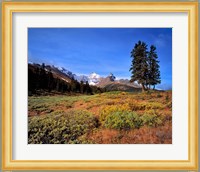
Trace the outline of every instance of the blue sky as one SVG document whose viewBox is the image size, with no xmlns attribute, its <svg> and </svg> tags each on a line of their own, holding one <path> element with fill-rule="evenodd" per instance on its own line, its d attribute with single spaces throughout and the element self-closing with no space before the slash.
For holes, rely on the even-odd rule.
<svg viewBox="0 0 200 172">
<path fill-rule="evenodd" d="M 172 89 L 172 29 L 170 28 L 28 28 L 28 61 L 39 63 L 43 63 L 63 67 L 71 71 L 76 74 L 88 74 L 95 72 L 102 76 L 108 76 L 111 72 L 118 78 L 130 79 L 131 73 L 129 70 L 131 63 L 130 53 L 136 43 L 140 40 L 146 42 L 149 49 L 150 45 L 155 45 L 157 49 L 158 59 L 160 62 L 161 80 L 161 84 L 156 86 L 157 88 L 166 89 Z"/>
</svg>

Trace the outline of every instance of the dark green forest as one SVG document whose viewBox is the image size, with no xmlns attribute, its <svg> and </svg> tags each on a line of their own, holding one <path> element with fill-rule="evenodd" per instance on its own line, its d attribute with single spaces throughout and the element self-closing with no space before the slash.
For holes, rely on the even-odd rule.
<svg viewBox="0 0 200 172">
<path fill-rule="evenodd" d="M 65 81 L 57 77 L 57 78 L 54 77 L 51 71 L 46 71 L 45 69 L 45 65 L 44 63 L 40 66 L 42 67 L 37 67 L 33 69 L 29 68 L 28 69 L 28 87 L 29 95 L 35 94 L 39 94 L 39 95 L 45 92 L 46 90 L 46 93 L 56 92 L 59 93 L 71 93 L 90 94 L 101 93 L 106 91 L 105 89 L 97 87 L 98 86 L 91 86 L 86 80 L 86 83 L 82 82 L 84 81 L 79 82 L 76 80 L 72 78 L 68 79 L 71 81 L 67 82 Z"/>
</svg>

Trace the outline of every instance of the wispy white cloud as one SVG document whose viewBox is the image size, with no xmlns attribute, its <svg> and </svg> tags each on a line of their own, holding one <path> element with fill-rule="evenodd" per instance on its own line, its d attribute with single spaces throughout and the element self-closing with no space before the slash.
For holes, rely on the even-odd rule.
<svg viewBox="0 0 200 172">
<path fill-rule="evenodd" d="M 157 46 L 158 47 L 164 47 L 168 44 L 171 39 L 172 38 L 168 35 L 162 34 L 157 35 L 159 36 L 152 35 L 153 39 L 153 44 Z"/>
<path fill-rule="evenodd" d="M 159 37 L 155 39 L 155 43 L 157 46 L 161 46 L 164 47 L 166 43 L 165 36 L 163 34 L 159 34 L 158 36 Z"/>
</svg>

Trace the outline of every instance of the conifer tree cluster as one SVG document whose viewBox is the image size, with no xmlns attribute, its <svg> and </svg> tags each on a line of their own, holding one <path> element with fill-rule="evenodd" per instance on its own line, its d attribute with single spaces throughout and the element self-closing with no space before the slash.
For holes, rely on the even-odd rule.
<svg viewBox="0 0 200 172">
<path fill-rule="evenodd" d="M 87 94 L 91 94 L 98 93 L 106 91 L 105 90 L 95 86 L 90 86 L 88 82 L 84 83 L 83 81 L 79 82 L 76 80 L 72 78 L 71 77 L 71 82 L 67 82 L 59 78 L 55 78 L 52 73 L 51 70 L 47 71 L 45 69 L 45 65 L 44 62 L 41 66 L 34 69 L 28 68 L 28 88 L 29 94 L 36 94 L 39 92 L 43 92 L 45 91 L 50 92 L 54 91 L 62 93 L 74 93 Z"/>
<path fill-rule="evenodd" d="M 151 87 L 152 85 L 154 90 L 156 85 L 161 83 L 160 72 L 159 68 L 160 68 L 157 54 L 156 49 L 157 48 L 153 45 L 150 46 L 150 50 L 148 52 L 147 44 L 144 42 L 138 41 L 138 43 L 136 43 L 131 53 L 132 62 L 130 70 L 132 74 L 131 79 L 130 81 L 132 82 L 137 81 L 138 84 L 141 84 L 143 92 L 145 90 L 151 89 Z"/>
</svg>

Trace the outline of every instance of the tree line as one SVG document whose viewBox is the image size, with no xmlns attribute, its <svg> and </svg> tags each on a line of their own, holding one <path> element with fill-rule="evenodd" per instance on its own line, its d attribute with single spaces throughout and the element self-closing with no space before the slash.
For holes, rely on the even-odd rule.
<svg viewBox="0 0 200 172">
<path fill-rule="evenodd" d="M 84 83 L 83 81 L 79 82 L 76 80 L 72 78 L 70 80 L 72 81 L 68 82 L 67 82 L 57 77 L 57 78 L 54 77 L 51 71 L 51 70 L 46 71 L 45 69 L 45 65 L 44 63 L 40 66 L 42 67 L 35 67 L 34 69 L 28 68 L 28 88 L 29 94 L 35 94 L 39 92 L 45 91 L 49 92 L 56 91 L 62 93 L 72 93 L 89 94 L 100 93 L 105 91 L 104 89 L 94 86 L 90 86 L 88 82 Z"/>
<path fill-rule="evenodd" d="M 160 68 L 157 54 L 156 49 L 157 48 L 153 45 L 150 46 L 150 50 L 148 52 L 147 44 L 144 42 L 138 41 L 138 43 L 136 43 L 132 51 L 131 50 L 131 55 L 132 61 L 130 70 L 132 74 L 131 79 L 130 81 L 132 82 L 137 81 L 138 84 L 141 84 L 142 88 L 143 91 L 151 89 L 151 85 L 155 90 L 155 85 L 160 84 L 161 82 L 160 72 L 159 68 Z"/>
</svg>

